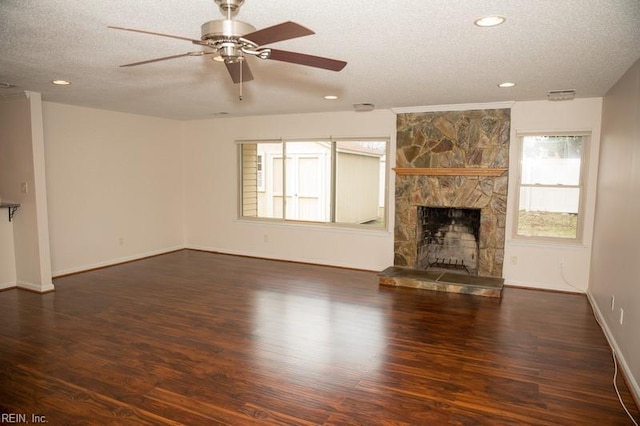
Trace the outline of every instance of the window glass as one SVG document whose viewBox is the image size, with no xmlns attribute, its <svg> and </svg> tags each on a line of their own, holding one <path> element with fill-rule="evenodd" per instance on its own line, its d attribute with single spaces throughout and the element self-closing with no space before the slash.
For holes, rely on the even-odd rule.
<svg viewBox="0 0 640 426">
<path fill-rule="evenodd" d="M 358 226 L 385 227 L 386 167 L 387 140 L 310 140 L 302 141 L 289 140 L 281 142 L 240 142 L 241 168 L 241 217 L 248 217 L 312 222 L 344 224 Z"/>
<path fill-rule="evenodd" d="M 286 177 L 285 181 L 286 191 L 286 219 L 291 220 L 326 222 L 330 220 L 330 215 L 331 163 L 331 144 L 327 142 L 285 142 L 286 157 Z"/>
<path fill-rule="evenodd" d="M 579 220 L 581 216 L 582 168 L 585 137 L 572 135 L 566 136 L 538 135 L 521 137 L 521 164 L 518 197 L 518 209 L 516 235 L 523 237 L 537 237 L 579 240 Z"/>
<path fill-rule="evenodd" d="M 386 142 L 377 141 L 338 141 L 336 145 L 336 189 L 335 193 L 336 215 L 336 222 L 343 223 L 353 223 L 375 225 L 384 225 L 385 210 L 385 196 Z"/>
<path fill-rule="evenodd" d="M 534 136 L 523 138 L 522 175 L 522 184 L 579 185 L 582 144 L 582 136 Z"/>
</svg>

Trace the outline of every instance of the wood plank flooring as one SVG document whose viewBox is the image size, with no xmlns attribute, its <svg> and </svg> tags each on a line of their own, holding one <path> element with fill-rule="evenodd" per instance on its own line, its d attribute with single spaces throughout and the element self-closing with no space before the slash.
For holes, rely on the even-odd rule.
<svg viewBox="0 0 640 426">
<path fill-rule="evenodd" d="M 184 250 L 135 262 L 57 279 L 55 293 L 41 295 L 19 290 L 0 291 L 0 407 L 6 423 L 11 421 L 7 415 L 44 416 L 49 425 L 93 424 L 100 425 L 146 424 L 229 425 L 262 424 L 312 425 L 335 424 L 358 425 L 631 425 L 612 388 L 613 361 L 604 336 L 596 322 L 585 296 L 505 288 L 503 300 L 406 288 L 380 287 L 375 273 Z M 636 418 L 640 417 L 622 380 L 617 381 Z"/>
</svg>

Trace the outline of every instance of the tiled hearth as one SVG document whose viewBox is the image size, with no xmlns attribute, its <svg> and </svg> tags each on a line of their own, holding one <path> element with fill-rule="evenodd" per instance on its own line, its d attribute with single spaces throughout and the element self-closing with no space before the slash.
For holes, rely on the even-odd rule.
<svg viewBox="0 0 640 426">
<path fill-rule="evenodd" d="M 380 284 L 393 285 L 477 294 L 486 293 L 482 286 L 490 281 L 492 289 L 498 282 L 501 291 L 504 250 L 509 151 L 510 109 L 482 110 L 400 114 L 397 118 L 397 136 L 394 249 L 394 265 L 380 274 Z M 473 209 L 480 212 L 480 222 L 477 234 L 477 263 L 469 271 L 451 270 L 430 270 L 419 257 L 421 244 L 418 223 L 421 219 L 418 210 L 424 207 L 436 208 Z M 458 261 L 447 249 L 447 258 L 443 263 Z M 472 285 L 479 285 L 477 292 L 472 291 Z"/>
</svg>

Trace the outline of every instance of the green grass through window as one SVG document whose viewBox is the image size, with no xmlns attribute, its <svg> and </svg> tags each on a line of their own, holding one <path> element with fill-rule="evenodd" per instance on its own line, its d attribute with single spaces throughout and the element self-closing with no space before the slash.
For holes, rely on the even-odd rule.
<svg viewBox="0 0 640 426">
<path fill-rule="evenodd" d="M 525 236 L 545 237 L 566 238 L 577 238 L 577 214 L 519 210 L 518 235 Z"/>
</svg>

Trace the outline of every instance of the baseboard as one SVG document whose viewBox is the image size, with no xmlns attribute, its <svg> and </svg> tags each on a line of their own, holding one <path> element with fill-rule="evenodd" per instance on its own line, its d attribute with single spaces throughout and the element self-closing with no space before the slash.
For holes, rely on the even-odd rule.
<svg viewBox="0 0 640 426">
<path fill-rule="evenodd" d="M 43 285 L 26 282 L 22 281 L 18 281 L 16 285 L 17 288 L 37 293 L 46 293 L 51 292 L 56 290 L 53 284 L 49 284 Z"/>
<path fill-rule="evenodd" d="M 0 283 L 0 291 L 10 289 L 18 287 L 16 286 L 18 285 L 14 282 L 10 282 L 6 283 Z"/>
<path fill-rule="evenodd" d="M 216 253 L 261 259 L 314 265 L 335 267 L 344 269 L 365 271 L 376 272 L 381 271 L 385 267 L 378 269 L 367 267 L 354 266 L 350 263 L 331 262 L 323 261 L 319 259 L 299 257 L 285 259 L 266 255 L 262 253 L 257 253 L 246 251 L 241 251 L 217 248 L 208 246 L 188 245 L 185 249 Z"/>
<path fill-rule="evenodd" d="M 543 284 L 532 282 L 520 281 L 505 279 L 504 285 L 506 286 L 536 290 L 542 290 L 562 292 L 569 293 L 579 293 L 584 294 L 586 291 L 583 289 L 569 285 L 562 284 L 560 285 L 553 285 Z"/>
<path fill-rule="evenodd" d="M 631 394 L 637 406 L 640 407 L 640 387 L 637 381 L 632 374 L 624 355 L 617 343 L 602 314 L 591 292 L 587 291 L 587 297 L 600 326 L 602 329 L 609 344 L 614 351 L 619 366 L 624 379 L 628 386 Z"/>
<path fill-rule="evenodd" d="M 105 261 L 66 269 L 52 272 L 53 278 L 59 278 L 64 276 L 101 268 L 107 267 L 151 257 L 185 249 L 185 245 L 180 245 L 152 251 L 119 258 L 112 259 Z"/>
</svg>

